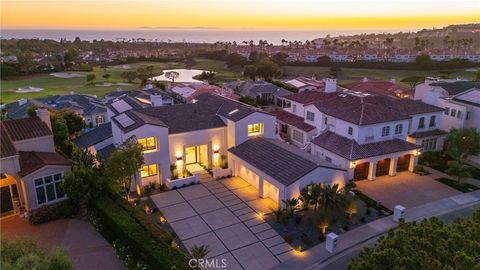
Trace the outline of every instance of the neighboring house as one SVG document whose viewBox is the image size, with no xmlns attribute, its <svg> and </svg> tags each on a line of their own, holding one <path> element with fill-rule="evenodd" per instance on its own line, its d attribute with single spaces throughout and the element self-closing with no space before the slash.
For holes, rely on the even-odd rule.
<svg viewBox="0 0 480 270">
<path fill-rule="evenodd" d="M 77 138 L 76 137 L 75 143 L 78 147 L 82 148 L 87 149 L 94 155 L 100 153 L 103 161 L 105 161 L 109 156 L 110 151 L 108 150 L 113 148 L 113 138 L 112 133 L 111 122 L 100 126 L 83 134 Z"/>
<path fill-rule="evenodd" d="M 60 187 L 64 176 L 71 166 L 71 161 L 56 152 L 53 139 L 53 134 L 51 129 L 50 114 L 47 109 L 37 109 L 38 116 L 20 119 L 2 121 L 0 132 L 1 146 L 0 151 L 1 173 L 0 185 L 1 187 L 1 215 L 17 214 L 24 210 L 29 211 L 33 210 L 41 206 L 56 203 L 65 199 L 65 195 Z"/>
<path fill-rule="evenodd" d="M 117 90 L 113 92 L 108 93 L 105 97 L 105 103 L 109 103 L 116 99 L 120 99 L 127 96 L 130 101 L 136 103 L 140 106 L 144 107 L 155 106 L 153 107 L 159 106 L 170 105 L 174 104 L 173 98 L 165 91 L 159 88 L 156 88 L 151 85 L 147 85 L 141 90 L 128 90 L 130 91 Z"/>
<path fill-rule="evenodd" d="M 349 170 L 349 180 L 373 179 L 377 176 L 384 175 L 394 175 L 399 171 L 407 170 L 412 171 L 417 162 L 419 151 L 440 150 L 442 146 L 446 132 L 439 130 L 443 109 L 417 101 L 406 99 L 399 99 L 391 97 L 346 91 L 329 93 L 313 92 L 304 92 L 285 97 L 290 100 L 291 107 L 285 109 L 282 113 L 277 112 L 279 133 L 283 137 L 287 137 L 293 144 L 310 151 L 328 162 Z M 299 122 L 301 117 L 304 123 Z"/>
<path fill-rule="evenodd" d="M 413 99 L 413 91 L 410 89 L 399 85 L 395 83 L 395 80 L 389 81 L 374 80 L 374 81 L 369 80 L 365 77 L 362 81 L 352 82 L 345 85 L 346 88 L 353 91 L 357 91 L 361 92 L 387 96 L 391 96 L 401 98 L 408 98 Z"/>
<path fill-rule="evenodd" d="M 94 96 L 75 94 L 71 94 L 69 95 L 60 95 L 50 96 L 43 98 L 26 100 L 28 99 L 21 99 L 16 102 L 10 103 L 5 105 L 4 110 L 8 119 L 19 119 L 28 117 L 27 109 L 33 105 L 40 107 L 46 107 L 58 110 L 64 109 L 73 111 L 82 116 L 88 128 L 89 127 L 96 127 L 108 122 L 105 105 Z"/>
<path fill-rule="evenodd" d="M 307 153 L 298 151 L 280 141 L 276 141 L 275 116 L 237 101 L 216 95 L 201 94 L 195 103 L 143 108 L 112 112 L 112 129 L 114 145 L 119 145 L 134 135 L 143 148 L 145 164 L 135 178 L 139 180 L 131 187 L 138 190 L 151 182 L 167 184 L 184 181 L 180 179 L 172 179 L 172 169 L 180 175 L 187 171 L 195 173 L 204 171 L 204 168 L 211 168 L 214 172 L 219 169 L 222 163 L 228 160 L 229 174 L 241 177 L 257 188 L 260 197 L 269 197 L 280 205 L 281 200 L 298 196 L 300 189 L 313 182 L 339 183 L 343 185 L 345 178 L 345 170 L 320 160 L 309 158 Z"/>
<path fill-rule="evenodd" d="M 480 88 L 480 81 L 473 81 L 454 79 L 442 79 L 431 77 L 426 77 L 424 83 L 419 84 L 415 87 L 415 91 L 414 100 L 421 100 L 424 102 L 431 104 L 436 102 L 439 97 L 444 98 L 451 97 L 473 88 Z"/>
<path fill-rule="evenodd" d="M 318 80 L 317 80 L 313 77 L 314 78 L 309 78 L 302 76 L 301 76 L 284 82 L 296 88 L 298 92 L 311 91 L 320 91 L 325 88 L 325 82 Z"/>
<path fill-rule="evenodd" d="M 194 84 L 180 84 L 171 88 L 170 91 L 176 94 L 178 99 L 185 103 L 190 103 L 194 102 L 196 97 L 205 93 L 214 94 L 226 97 L 231 99 L 238 100 L 239 96 L 235 94 L 232 90 L 225 89 L 217 86 L 201 83 L 196 83 Z"/>
<path fill-rule="evenodd" d="M 257 102 L 264 104 L 275 104 L 278 106 L 283 106 L 283 97 L 287 95 L 292 94 L 292 92 L 268 82 L 264 81 L 236 81 L 224 84 L 225 88 L 233 91 L 237 94 L 241 96 L 249 96 L 255 98 Z"/>
</svg>

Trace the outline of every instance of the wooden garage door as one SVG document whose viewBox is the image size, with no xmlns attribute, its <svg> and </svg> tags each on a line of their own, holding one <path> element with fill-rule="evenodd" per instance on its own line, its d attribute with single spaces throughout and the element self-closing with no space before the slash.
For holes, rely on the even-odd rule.
<svg viewBox="0 0 480 270">
<path fill-rule="evenodd" d="M 407 171 L 409 166 L 410 160 L 410 156 L 412 155 L 403 155 L 398 159 L 397 168 L 397 172 L 406 171 Z"/>
<path fill-rule="evenodd" d="M 381 160 L 377 162 L 376 175 L 377 176 L 381 176 L 388 175 L 390 167 L 390 163 L 391 159 L 388 158 L 388 159 Z"/>
<path fill-rule="evenodd" d="M 367 163 L 362 163 L 355 166 L 354 173 L 354 180 L 356 181 L 360 180 L 364 180 L 368 178 L 369 165 L 368 161 Z"/>
</svg>

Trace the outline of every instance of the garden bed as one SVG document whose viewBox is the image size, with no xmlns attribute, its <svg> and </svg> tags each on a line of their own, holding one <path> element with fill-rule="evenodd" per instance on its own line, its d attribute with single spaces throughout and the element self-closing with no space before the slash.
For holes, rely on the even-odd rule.
<svg viewBox="0 0 480 270">
<path fill-rule="evenodd" d="M 471 192 L 480 189 L 479 187 L 466 183 L 461 184 L 454 180 L 448 178 L 442 177 L 435 179 L 435 180 L 441 183 L 449 186 L 455 189 L 464 193 Z"/>
<path fill-rule="evenodd" d="M 307 210 L 302 210 L 296 211 L 293 215 L 288 218 L 282 218 L 277 222 L 276 214 L 272 213 L 265 215 L 265 221 L 269 223 L 294 249 L 306 250 L 325 241 L 325 235 L 332 232 L 338 235 L 392 213 L 391 210 L 381 206 L 376 210 L 375 206 L 377 202 L 362 194 L 364 196 L 353 196 L 355 206 L 353 211 L 354 213 L 348 218 L 345 210 L 336 210 L 336 214 L 326 219 L 318 216 L 328 216 L 324 210 L 318 209 L 316 212 L 312 206 Z M 322 233 L 322 224 L 329 224 L 324 233 Z M 326 220 L 331 220 L 324 222 L 317 222 L 321 219 Z M 282 215 L 289 215 L 285 211 Z"/>
</svg>

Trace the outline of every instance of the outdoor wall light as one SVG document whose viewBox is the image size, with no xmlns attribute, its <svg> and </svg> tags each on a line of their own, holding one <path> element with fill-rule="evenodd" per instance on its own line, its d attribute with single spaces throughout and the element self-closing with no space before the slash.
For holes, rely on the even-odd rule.
<svg viewBox="0 0 480 270">
<path fill-rule="evenodd" d="M 350 164 L 350 168 L 355 168 L 356 166 L 356 162 L 351 162 Z"/>
<path fill-rule="evenodd" d="M 181 161 L 182 159 L 182 157 L 181 156 L 177 156 L 176 159 L 177 161 Z"/>
<path fill-rule="evenodd" d="M 218 154 L 219 152 L 218 148 L 217 150 L 214 150 L 213 152 L 214 154 Z"/>
</svg>

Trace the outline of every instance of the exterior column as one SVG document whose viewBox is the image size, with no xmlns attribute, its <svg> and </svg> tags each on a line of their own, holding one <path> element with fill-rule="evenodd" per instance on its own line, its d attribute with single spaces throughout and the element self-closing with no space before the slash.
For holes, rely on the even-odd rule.
<svg viewBox="0 0 480 270">
<path fill-rule="evenodd" d="M 375 180 L 376 178 L 376 173 L 377 161 L 372 161 L 370 162 L 369 163 L 369 169 L 368 176 L 368 180 Z"/>
<path fill-rule="evenodd" d="M 410 159 L 408 171 L 413 172 L 415 167 L 417 166 L 418 162 L 418 155 L 411 154 Z"/>
<path fill-rule="evenodd" d="M 389 176 L 395 176 L 397 174 L 397 170 L 398 158 L 390 158 L 390 165 L 389 172 Z"/>
<path fill-rule="evenodd" d="M 262 180 L 259 176 L 259 183 L 258 188 L 259 186 L 258 190 L 259 196 L 260 198 L 264 198 L 264 191 L 263 178 Z"/>
</svg>

